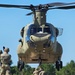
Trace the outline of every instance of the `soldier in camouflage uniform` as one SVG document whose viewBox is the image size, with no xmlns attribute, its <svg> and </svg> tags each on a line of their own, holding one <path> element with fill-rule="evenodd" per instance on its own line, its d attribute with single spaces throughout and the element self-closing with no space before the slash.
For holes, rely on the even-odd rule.
<svg viewBox="0 0 75 75">
<path fill-rule="evenodd" d="M 1 55 L 1 64 L 2 62 L 1 69 L 1 74 L 0 75 L 11 75 L 10 70 L 11 60 L 11 56 L 12 55 L 8 54 L 9 50 L 9 48 L 5 48 L 3 53 Z"/>
<path fill-rule="evenodd" d="M 0 67 L 1 65 L 1 58 L 2 50 L 0 50 Z"/>
<path fill-rule="evenodd" d="M 46 75 L 45 71 L 40 67 L 39 70 L 39 75 Z"/>
<path fill-rule="evenodd" d="M 39 73 L 38 69 L 35 68 L 34 73 L 33 71 L 33 75 L 39 75 Z"/>
<path fill-rule="evenodd" d="M 2 50 L 0 50 L 0 73 L 1 71 L 1 67 L 2 63 L 1 62 L 1 58 Z"/>
</svg>

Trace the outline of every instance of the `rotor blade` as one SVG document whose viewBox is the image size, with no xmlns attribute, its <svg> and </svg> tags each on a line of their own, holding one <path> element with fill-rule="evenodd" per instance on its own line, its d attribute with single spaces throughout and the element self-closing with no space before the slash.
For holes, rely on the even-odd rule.
<svg viewBox="0 0 75 75">
<path fill-rule="evenodd" d="M 56 6 L 61 6 L 66 4 L 67 3 L 57 2 L 53 2 L 55 3 L 44 4 L 49 6 L 51 7 Z"/>
<path fill-rule="evenodd" d="M 16 5 L 4 4 L 0 4 L 0 7 L 12 8 L 17 8 L 26 9 L 30 9 L 30 6 L 22 5 Z"/>
<path fill-rule="evenodd" d="M 31 13 L 25 14 L 28 16 L 32 14 L 33 14 L 33 12 L 29 12 Z"/>
<path fill-rule="evenodd" d="M 64 6 L 58 7 L 48 8 L 51 9 L 75 9 L 75 5 L 71 5 L 73 6 Z"/>
<path fill-rule="evenodd" d="M 54 2 L 54 3 L 42 4 L 35 6 L 33 7 L 40 9 L 71 9 L 75 7 L 73 7 L 75 4 L 75 2 L 69 3 L 58 2 Z"/>
<path fill-rule="evenodd" d="M 69 3 L 58 2 L 54 2 L 54 3 L 45 4 L 43 5 L 48 5 L 50 7 L 59 6 L 68 5 L 75 4 L 75 2 Z"/>
</svg>

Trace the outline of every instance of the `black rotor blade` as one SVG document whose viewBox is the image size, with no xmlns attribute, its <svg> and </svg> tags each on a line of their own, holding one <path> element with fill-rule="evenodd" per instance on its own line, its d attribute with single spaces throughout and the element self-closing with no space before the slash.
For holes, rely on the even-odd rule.
<svg viewBox="0 0 75 75">
<path fill-rule="evenodd" d="M 73 6 L 63 6 L 59 7 L 49 8 L 50 9 L 75 9 L 75 5 L 71 5 Z"/>
<path fill-rule="evenodd" d="M 0 4 L 0 7 L 12 8 L 16 8 L 27 9 L 34 10 L 32 11 L 39 9 L 39 10 L 42 9 L 49 9 L 47 10 L 51 9 L 49 10 L 54 9 L 74 9 L 75 7 L 75 2 L 69 3 L 58 2 L 54 2 L 54 3 L 45 4 L 41 4 L 36 6 L 30 5 L 31 6 L 23 5 L 17 5 L 5 4 Z"/>
<path fill-rule="evenodd" d="M 33 14 L 33 12 L 29 12 L 31 13 L 25 14 L 28 16 L 32 14 Z"/>
<path fill-rule="evenodd" d="M 45 4 L 45 6 L 48 5 L 49 7 L 60 6 L 67 4 L 65 3 L 59 2 L 56 2 L 52 3 Z"/>
<path fill-rule="evenodd" d="M 56 7 L 59 9 L 75 9 L 75 5 L 73 6 L 68 6 L 60 7 Z"/>
<path fill-rule="evenodd" d="M 35 8 L 42 9 L 49 9 L 47 10 L 52 9 L 73 9 L 75 4 L 75 2 L 69 3 L 58 2 L 54 2 L 54 3 L 42 4 L 35 6 Z"/>
<path fill-rule="evenodd" d="M 52 3 L 44 4 L 44 6 L 48 5 L 50 7 L 59 6 L 68 5 L 75 4 L 75 2 L 69 3 L 57 2 Z"/>
<path fill-rule="evenodd" d="M 17 8 L 26 9 L 30 9 L 30 6 L 22 5 L 16 5 L 4 4 L 0 4 L 0 7 L 12 8 Z"/>
</svg>

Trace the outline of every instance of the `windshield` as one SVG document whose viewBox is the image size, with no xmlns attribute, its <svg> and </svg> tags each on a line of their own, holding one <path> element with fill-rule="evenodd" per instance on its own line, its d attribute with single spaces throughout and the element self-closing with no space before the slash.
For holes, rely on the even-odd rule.
<svg viewBox="0 0 75 75">
<path fill-rule="evenodd" d="M 44 32 L 51 33 L 50 28 L 44 28 Z"/>
<path fill-rule="evenodd" d="M 30 32 L 31 35 L 36 33 L 36 28 L 32 28 L 31 27 Z"/>
<path fill-rule="evenodd" d="M 38 32 L 41 32 L 42 30 L 42 28 L 31 28 L 30 31 L 31 36 L 32 35 Z"/>
<path fill-rule="evenodd" d="M 30 34 L 32 35 L 38 32 L 42 32 L 42 28 L 36 28 L 34 27 L 30 29 Z M 50 35 L 51 32 L 50 28 L 44 28 L 43 31 L 45 33 L 49 33 Z"/>
</svg>

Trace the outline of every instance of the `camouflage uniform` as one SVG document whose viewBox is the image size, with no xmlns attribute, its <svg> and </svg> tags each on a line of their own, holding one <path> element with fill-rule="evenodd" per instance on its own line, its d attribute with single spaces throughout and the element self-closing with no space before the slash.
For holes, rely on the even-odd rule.
<svg viewBox="0 0 75 75">
<path fill-rule="evenodd" d="M 1 71 L 1 58 L 2 50 L 0 50 L 0 73 Z"/>
<path fill-rule="evenodd" d="M 41 68 L 39 70 L 39 75 L 45 75 L 45 71 Z"/>
<path fill-rule="evenodd" d="M 10 72 L 10 68 L 11 60 L 11 56 L 12 55 L 8 54 L 9 50 L 9 48 L 5 48 L 3 53 L 1 55 L 1 64 L 2 62 L 1 69 L 1 74 L 0 75 L 11 75 Z"/>
<path fill-rule="evenodd" d="M 39 71 L 35 68 L 34 73 L 33 71 L 33 75 L 39 75 Z"/>
</svg>

